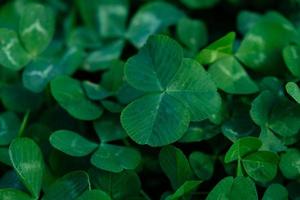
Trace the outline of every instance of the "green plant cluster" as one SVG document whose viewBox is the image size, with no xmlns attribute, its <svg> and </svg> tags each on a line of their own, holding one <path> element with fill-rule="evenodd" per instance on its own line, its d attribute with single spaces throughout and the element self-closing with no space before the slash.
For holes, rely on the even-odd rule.
<svg viewBox="0 0 300 200">
<path fill-rule="evenodd" d="M 202 200 L 300 200 L 300 89 L 298 85 L 300 77 L 300 2 L 296 0 L 261 0 L 257 1 L 229 0 L 167 0 L 163 1 L 141 0 L 9 0 L 1 1 L 0 10 L 0 200 Z"/>
</svg>

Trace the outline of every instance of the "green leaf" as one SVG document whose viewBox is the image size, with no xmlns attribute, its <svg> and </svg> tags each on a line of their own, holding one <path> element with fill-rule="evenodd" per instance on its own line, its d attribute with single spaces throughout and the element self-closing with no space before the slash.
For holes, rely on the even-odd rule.
<svg viewBox="0 0 300 200">
<path fill-rule="evenodd" d="M 9 145 L 12 140 L 17 136 L 21 123 L 20 119 L 18 117 L 15 113 L 11 112 L 5 112 L 1 114 L 0 115 L 0 146 L 3 145 Z"/>
<path fill-rule="evenodd" d="M 27 53 L 22 46 L 20 41 L 19 41 L 17 33 L 11 30 L 10 30 L 2 28 L 0 30 L 0 36 L 1 40 L 0 47 L 0 64 L 12 70 L 19 70 L 29 63 L 30 59 L 29 55 Z"/>
<path fill-rule="evenodd" d="M 108 171 L 117 173 L 122 171 L 125 169 L 135 169 L 141 161 L 141 157 L 140 153 L 136 150 L 132 148 L 114 145 L 106 144 L 100 144 L 100 145 L 96 152 L 92 155 L 91 159 L 91 163 L 98 168 L 101 169 Z"/>
<path fill-rule="evenodd" d="M 244 158 L 243 158 L 242 162 L 245 170 L 248 175 L 255 180 L 263 183 L 268 182 L 275 178 L 275 177 L 277 173 L 278 157 L 275 153 L 267 151 L 259 151 L 249 155 Z"/>
<path fill-rule="evenodd" d="M 235 39 L 235 34 L 234 32 L 230 32 L 221 38 L 216 41 L 212 43 L 208 46 L 199 52 L 196 58 L 197 61 L 202 64 L 211 64 L 222 58 L 228 57 L 232 55 L 233 51 L 233 46 Z"/>
<path fill-rule="evenodd" d="M 125 76 L 129 84 L 138 89 L 146 92 L 157 91 L 161 91 L 165 90 L 169 86 L 170 82 L 180 67 L 183 57 L 183 50 L 177 42 L 170 38 L 162 35 L 150 37 L 146 44 L 138 53 L 138 54 L 132 57 L 126 62 L 125 67 Z"/>
<path fill-rule="evenodd" d="M 18 174 L 21 180 L 26 187 L 34 197 L 39 197 L 39 195 L 41 188 L 44 169 L 44 164 L 42 154 L 37 144 L 32 140 L 28 138 L 17 138 L 10 144 L 9 149 L 9 153 L 10 159 L 14 168 Z"/>
<path fill-rule="evenodd" d="M 166 146 L 161 149 L 159 156 L 159 162 L 162 169 L 169 179 L 174 190 L 178 189 L 184 182 L 190 179 L 192 175 L 192 172 L 189 163 L 187 159 L 181 150 L 175 147 L 171 146 Z"/>
<path fill-rule="evenodd" d="M 191 9 L 206 9 L 214 7 L 218 2 L 219 4 L 219 0 L 200 0 L 202 1 L 196 0 L 180 0 L 184 5 Z"/>
<path fill-rule="evenodd" d="M 110 196 L 104 192 L 100 190 L 94 189 L 95 190 L 90 190 L 85 192 L 78 198 L 75 200 L 111 200 Z"/>
<path fill-rule="evenodd" d="M 124 63 L 121 61 L 115 61 L 106 72 L 103 73 L 101 81 L 101 85 L 107 90 L 111 92 L 116 93 L 121 87 L 124 82 Z"/>
<path fill-rule="evenodd" d="M 266 128 L 262 128 L 260 134 L 259 138 L 262 143 L 260 150 L 264 150 L 268 151 L 277 152 L 285 151 L 287 148 L 284 144 L 284 142 L 275 135 L 270 129 Z"/>
<path fill-rule="evenodd" d="M 279 184 L 273 184 L 268 187 L 263 196 L 262 200 L 288 200 L 288 192 L 286 188 Z"/>
<path fill-rule="evenodd" d="M 102 106 L 107 110 L 112 113 L 120 113 L 122 111 L 123 107 L 123 106 L 118 103 L 117 103 L 113 101 L 107 100 L 102 100 L 101 103 Z"/>
<path fill-rule="evenodd" d="M 297 33 L 295 29 L 291 23 L 281 15 L 276 12 L 268 12 L 259 20 L 247 34 L 244 38 L 236 54 L 237 58 L 248 67 L 254 70 L 266 72 L 279 73 L 284 65 L 282 60 L 281 51 L 288 43 L 292 41 L 297 37 Z"/>
<path fill-rule="evenodd" d="M 284 61 L 287 67 L 292 74 L 297 77 L 300 77 L 300 71 L 299 67 L 300 61 L 300 47 L 298 46 L 292 45 L 288 45 L 283 49 L 283 53 L 282 53 Z"/>
<path fill-rule="evenodd" d="M 196 175 L 200 180 L 207 180 L 211 179 L 212 176 L 214 171 L 214 160 L 211 156 L 201 152 L 196 151 L 192 153 L 191 153 L 189 157 L 189 161 L 192 169 Z"/>
<path fill-rule="evenodd" d="M 279 166 L 281 171 L 284 176 L 285 177 L 289 179 L 296 179 L 300 177 L 300 169 L 299 165 L 300 161 L 300 151 L 297 149 L 288 149 L 286 153 L 282 154 L 281 157 Z"/>
<path fill-rule="evenodd" d="M 296 102 L 300 104 L 300 90 L 297 84 L 293 82 L 288 82 L 285 87 L 287 92 Z"/>
<path fill-rule="evenodd" d="M 200 20 L 195 20 L 187 18 L 182 18 L 178 23 L 176 27 L 176 32 L 180 41 L 188 48 L 195 51 L 207 44 L 208 40 L 208 36 L 207 29 L 204 23 Z"/>
<path fill-rule="evenodd" d="M 230 94 L 249 94 L 257 92 L 259 89 L 255 82 L 251 79 L 247 73 L 238 61 L 233 57 L 225 57 L 227 58 L 220 59 L 210 66 L 208 71 L 212 77 L 217 86 L 217 87 Z"/>
<path fill-rule="evenodd" d="M 103 190 L 105 192 L 110 195 L 112 199 L 116 200 L 120 200 L 129 199 L 134 196 L 138 196 L 141 190 L 141 183 L 137 174 L 133 171 L 124 171 L 120 173 L 114 173 L 93 169 L 89 171 L 89 172 L 91 179 L 92 184 L 95 188 Z"/>
<path fill-rule="evenodd" d="M 240 139 L 235 142 L 234 143 L 227 152 L 225 156 L 225 163 L 227 163 L 240 159 L 248 154 L 249 154 L 256 151 L 260 148 L 262 144 L 260 140 L 254 137 L 245 137 Z"/>
<path fill-rule="evenodd" d="M 120 37 L 124 35 L 125 31 L 126 22 L 128 14 L 128 0 L 100 0 L 98 5 L 97 8 L 97 19 L 98 31 L 101 37 L 103 38 L 107 38 Z"/>
<path fill-rule="evenodd" d="M 27 5 L 24 9 L 20 18 L 19 31 L 21 40 L 24 45 L 25 49 L 34 57 L 41 53 L 47 47 L 51 40 L 53 36 L 54 32 L 54 28 L 55 22 L 54 15 L 51 10 L 51 9 L 40 4 L 32 3 Z"/>
<path fill-rule="evenodd" d="M 157 33 L 161 30 L 171 25 L 176 24 L 183 16 L 184 18 L 184 13 L 172 5 L 168 3 L 164 2 L 151 2 L 146 4 L 138 10 L 138 11 L 134 16 L 130 23 L 127 33 L 127 37 L 132 44 L 139 48 L 143 46 L 147 40 L 150 35 Z"/>
<path fill-rule="evenodd" d="M 199 121 L 207 118 L 211 115 L 217 113 L 221 106 L 221 100 L 214 84 L 201 65 L 191 59 L 182 59 L 182 50 L 178 44 L 174 41 L 165 36 L 153 36 L 141 50 L 137 55 L 129 59 L 125 66 L 125 76 L 130 84 L 140 90 L 147 91 L 151 93 L 129 104 L 123 111 L 121 115 L 121 122 L 130 137 L 139 144 L 147 144 L 151 146 L 160 146 L 172 143 L 180 138 L 186 130 L 190 119 Z M 168 52 L 163 49 L 173 49 Z M 143 110 L 143 112 L 138 111 Z"/>
<path fill-rule="evenodd" d="M 25 193 L 15 189 L 0 189 L 0 199 L 5 200 L 33 200 L 33 198 L 32 198 Z"/>
<path fill-rule="evenodd" d="M 90 190 L 90 184 L 89 177 L 87 173 L 83 171 L 73 171 L 56 180 L 45 192 L 45 194 L 42 199 L 43 200 L 73 200 L 81 196 L 85 191 Z"/>
<path fill-rule="evenodd" d="M 252 119 L 257 125 L 262 126 L 262 127 L 267 125 L 269 120 L 269 116 L 274 106 L 276 100 L 276 96 L 272 93 L 269 91 L 262 91 L 253 101 L 251 107 L 250 114 Z"/>
<path fill-rule="evenodd" d="M 174 194 L 170 195 L 165 199 L 168 200 L 175 200 L 186 199 L 184 198 L 188 196 L 200 185 L 201 181 L 186 181 L 176 190 Z"/>
<path fill-rule="evenodd" d="M 272 111 L 270 115 L 269 124 L 269 128 L 276 133 L 281 136 L 286 137 L 294 136 L 295 135 L 299 132 L 300 128 L 300 123 L 298 123 L 300 119 L 300 108 L 299 104 L 292 103 L 292 102 L 286 99 L 284 99 L 276 105 Z"/>
<path fill-rule="evenodd" d="M 242 200 L 240 199 L 247 200 L 258 200 L 258 196 L 256 191 L 255 184 L 250 180 L 252 179 L 241 176 L 234 179 L 233 177 L 227 177 L 221 180 L 212 190 L 208 195 L 206 199 L 207 200 L 217 200 L 215 199 L 222 200 Z"/>
<path fill-rule="evenodd" d="M 65 76 L 60 76 L 55 78 L 55 79 L 51 81 L 51 92 L 53 96 L 59 104 L 61 106 L 73 117 L 82 120 L 93 120 L 99 118 L 102 113 L 102 109 L 87 99 L 81 86 L 80 82 L 72 78 Z"/>
<path fill-rule="evenodd" d="M 185 131 L 187 130 L 190 119 L 190 115 L 189 112 L 183 104 L 179 101 L 173 97 L 168 95 L 162 94 L 151 95 L 145 96 L 135 101 L 130 104 L 122 111 L 121 116 L 121 122 L 123 127 L 127 133 L 133 140 L 139 144 L 147 144 L 151 146 L 161 146 L 172 143 L 176 141 L 181 138 Z"/>
<path fill-rule="evenodd" d="M 26 67 L 23 73 L 22 79 L 24 87 L 33 92 L 38 93 L 43 91 L 46 87 L 49 82 L 50 81 L 56 76 L 60 74 L 61 74 L 59 67 L 55 64 L 53 64 L 53 60 L 43 59 L 37 59 Z"/>
<path fill-rule="evenodd" d="M 90 141 L 78 134 L 72 131 L 64 130 L 58 130 L 60 131 L 56 131 L 50 136 L 49 140 L 53 147 L 69 155 L 77 157 L 80 157 L 88 155 L 94 151 L 98 146 L 99 145 L 95 143 Z"/>
</svg>

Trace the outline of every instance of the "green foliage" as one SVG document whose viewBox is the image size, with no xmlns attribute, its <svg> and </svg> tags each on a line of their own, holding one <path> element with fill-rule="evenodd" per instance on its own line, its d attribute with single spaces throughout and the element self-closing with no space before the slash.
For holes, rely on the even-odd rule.
<svg viewBox="0 0 300 200">
<path fill-rule="evenodd" d="M 277 1 L 273 0 L 246 1 L 238 0 L 139 0 L 76 0 L 72 1 L 50 0 L 1 0 L 0 11 L 0 200 L 227 200 L 300 200 L 300 91 L 299 87 L 300 69 L 300 0 Z"/>
</svg>

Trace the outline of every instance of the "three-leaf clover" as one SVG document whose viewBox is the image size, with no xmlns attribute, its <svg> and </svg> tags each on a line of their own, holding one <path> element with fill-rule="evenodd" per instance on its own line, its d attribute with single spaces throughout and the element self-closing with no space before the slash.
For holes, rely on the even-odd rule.
<svg viewBox="0 0 300 200">
<path fill-rule="evenodd" d="M 190 121 L 199 121 L 207 118 L 211 115 L 219 111 L 221 104 L 221 99 L 213 82 L 200 64 L 191 59 L 184 59 L 182 49 L 175 41 L 166 36 L 159 35 L 151 37 L 147 43 L 139 52 L 139 53 L 128 60 L 125 65 L 125 76 L 128 82 L 132 87 L 145 92 L 145 95 L 129 104 L 122 112 L 121 117 L 122 125 L 132 139 L 139 144 L 147 144 L 151 146 L 161 146 L 172 143 L 181 138 L 188 127 Z"/>
</svg>

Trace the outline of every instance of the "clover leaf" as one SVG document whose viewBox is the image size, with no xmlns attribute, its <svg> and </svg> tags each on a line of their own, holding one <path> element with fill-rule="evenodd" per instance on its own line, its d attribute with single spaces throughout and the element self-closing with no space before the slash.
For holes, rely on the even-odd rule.
<svg viewBox="0 0 300 200">
<path fill-rule="evenodd" d="M 182 50 L 180 46 L 173 40 L 165 36 L 152 36 L 137 55 L 129 59 L 125 65 L 125 76 L 130 85 L 138 89 L 147 92 L 144 96 L 134 101 L 130 104 L 122 111 L 121 118 L 122 125 L 132 139 L 140 144 L 147 144 L 151 146 L 162 146 L 176 141 L 181 137 L 187 129 L 190 120 L 199 121 L 207 118 L 218 111 L 221 105 L 220 98 L 212 81 L 201 65 L 191 59 L 183 59 Z M 142 108 L 144 112 L 139 112 Z"/>
</svg>

